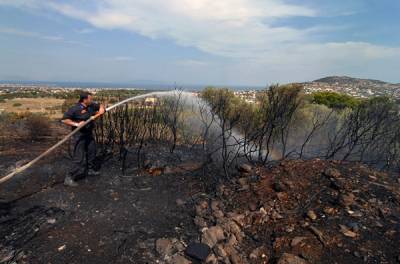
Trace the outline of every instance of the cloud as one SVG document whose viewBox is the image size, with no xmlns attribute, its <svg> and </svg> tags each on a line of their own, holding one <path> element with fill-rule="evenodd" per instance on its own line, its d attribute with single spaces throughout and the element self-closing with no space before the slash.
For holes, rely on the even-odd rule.
<svg viewBox="0 0 400 264">
<path fill-rule="evenodd" d="M 128 56 L 115 56 L 113 57 L 108 57 L 102 58 L 100 59 L 106 61 L 123 62 L 127 62 L 134 61 L 135 59 L 135 58 Z"/>
<path fill-rule="evenodd" d="M 75 45 L 88 46 L 87 44 L 79 41 L 68 40 L 63 37 L 58 35 L 56 36 L 51 35 L 47 35 L 32 31 L 27 31 L 14 28 L 10 27 L 0 27 L 0 34 L 5 34 L 18 36 L 22 37 L 26 37 L 39 39 L 44 40 L 58 42 Z"/>
<path fill-rule="evenodd" d="M 293 4 L 288 4 L 282 0 L 168 0 L 137 0 L 133 1 L 115 0 L 104 0 L 99 2 L 95 1 L 86 1 L 92 3 L 86 8 L 82 7 L 79 1 L 73 1 L 69 4 L 53 2 L 47 2 L 47 7 L 68 16 L 83 20 L 95 27 L 105 29 L 120 29 L 130 31 L 154 39 L 169 39 L 183 46 L 194 47 L 206 53 L 232 58 L 247 59 L 259 58 L 269 60 L 278 54 L 284 56 L 288 50 L 295 57 L 300 56 L 304 49 L 314 49 L 319 51 L 313 55 L 323 57 L 330 54 L 332 49 L 338 52 L 337 56 L 347 56 L 351 50 L 370 59 L 375 59 L 393 51 L 383 46 L 366 45 L 369 43 L 314 43 L 313 40 L 318 34 L 341 30 L 338 26 L 321 25 L 300 29 L 288 26 L 272 26 L 276 20 L 292 17 L 314 17 L 320 15 L 319 11 L 310 7 Z M 283 54 L 278 52 L 284 50 Z"/>
<path fill-rule="evenodd" d="M 342 41 L 321 42 L 319 36 L 342 30 L 343 27 L 335 25 L 318 25 L 305 28 L 298 28 L 292 23 L 278 23 L 288 18 L 307 17 L 311 19 L 321 16 L 329 16 L 326 11 L 321 11 L 317 7 L 303 4 L 288 4 L 296 1 L 276 0 L 132 0 L 104 0 L 100 1 L 90 0 L 51 1 L 47 0 L 0 0 L 0 4 L 12 5 L 17 7 L 50 10 L 88 23 L 91 27 L 108 30 L 118 29 L 139 34 L 152 39 L 166 39 L 174 42 L 181 46 L 192 47 L 209 54 L 226 59 L 226 65 L 219 65 L 226 74 L 227 78 L 231 76 L 246 75 L 242 80 L 260 80 L 269 78 L 279 80 L 285 79 L 285 75 L 291 78 L 307 77 L 335 73 L 347 74 L 377 71 L 382 72 L 382 65 L 399 66 L 400 47 L 390 47 L 364 42 Z M 207 61 L 187 59 L 175 62 L 175 65 L 196 66 L 206 65 Z M 331 12 L 332 8 L 325 8 L 332 14 L 350 15 L 358 11 L 342 9 Z M 122 57 L 113 57 L 112 61 L 130 61 Z M 394 72 L 389 68 L 387 72 Z"/>
<path fill-rule="evenodd" d="M 221 0 L 217 1 L 211 0 L 172 0 L 168 1 L 160 0 L 149 1 L 145 0 L 128 1 L 116 0 L 106 0 L 92 6 L 88 9 L 84 9 L 75 4 L 61 4 L 54 2 L 49 2 L 47 6 L 67 16 L 83 20 L 98 28 L 107 29 L 122 29 L 134 32 L 152 38 L 163 38 L 170 39 L 183 46 L 195 47 L 205 52 L 223 56 L 246 57 L 260 52 L 260 50 L 270 49 L 282 42 L 295 41 L 304 41 L 313 29 L 300 30 L 288 27 L 272 27 L 268 23 L 280 18 L 299 16 L 317 16 L 317 11 L 307 7 L 286 4 L 277 0 Z"/>
</svg>

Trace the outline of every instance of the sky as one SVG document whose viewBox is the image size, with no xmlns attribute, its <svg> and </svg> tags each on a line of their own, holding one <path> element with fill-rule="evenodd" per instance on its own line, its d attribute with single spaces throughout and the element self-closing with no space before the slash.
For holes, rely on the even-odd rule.
<svg viewBox="0 0 400 264">
<path fill-rule="evenodd" d="M 143 81 L 151 81 L 163 83 L 214 85 L 254 85 L 261 86 L 269 84 L 307 81 L 333 75 L 344 75 L 362 78 L 369 78 L 400 83 L 400 0 L 334 0 L 186 0 L 0 0 L 0 80 L 18 80 L 125 83 Z"/>
</svg>

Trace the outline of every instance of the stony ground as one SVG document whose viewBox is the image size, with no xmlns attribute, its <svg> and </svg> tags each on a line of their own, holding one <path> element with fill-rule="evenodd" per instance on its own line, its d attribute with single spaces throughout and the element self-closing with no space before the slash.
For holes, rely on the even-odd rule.
<svg viewBox="0 0 400 264">
<path fill-rule="evenodd" d="M 224 263 L 400 263 L 400 187 L 398 175 L 391 175 L 380 173 L 357 164 L 313 160 L 311 161 L 286 161 L 270 168 L 253 169 L 245 165 L 237 180 L 230 184 L 220 185 L 217 197 L 199 202 L 196 208 L 197 215 L 195 221 L 199 228 L 206 228 L 201 239 L 215 249 L 216 257 Z"/>
<path fill-rule="evenodd" d="M 103 164 L 100 177 L 90 177 L 81 181 L 78 188 L 63 187 L 62 181 L 70 163 L 61 151 L 33 169 L 0 187 L 0 263 L 234 263 L 398 263 L 400 255 L 399 243 L 400 239 L 400 186 L 397 175 L 376 172 L 361 165 L 314 160 L 310 161 L 288 161 L 269 167 L 253 167 L 242 164 L 232 176 L 232 180 L 211 187 L 205 183 L 198 154 L 192 149 L 180 147 L 173 156 L 160 147 L 151 150 L 147 157 L 146 169 L 134 170 L 134 159 L 129 160 L 132 164 L 123 176 L 116 157 Z M 44 147 L 40 144 L 32 143 L 25 151 L 2 151 L 0 156 L 1 174 L 10 169 L 18 160 L 30 158 Z"/>
</svg>

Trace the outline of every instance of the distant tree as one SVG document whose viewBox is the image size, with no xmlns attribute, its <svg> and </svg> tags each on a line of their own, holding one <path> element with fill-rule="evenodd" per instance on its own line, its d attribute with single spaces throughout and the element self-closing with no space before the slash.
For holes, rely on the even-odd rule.
<svg viewBox="0 0 400 264">
<path fill-rule="evenodd" d="M 313 96 L 312 101 L 313 103 L 325 105 L 329 107 L 329 108 L 338 109 L 350 108 L 354 108 L 362 102 L 362 100 L 348 95 L 334 92 L 317 92 L 311 95 Z"/>
</svg>

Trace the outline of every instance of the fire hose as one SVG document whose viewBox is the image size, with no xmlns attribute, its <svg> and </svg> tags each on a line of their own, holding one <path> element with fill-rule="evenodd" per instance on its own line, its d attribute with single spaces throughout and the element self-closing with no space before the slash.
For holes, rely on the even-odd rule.
<svg viewBox="0 0 400 264">
<path fill-rule="evenodd" d="M 84 127 L 91 122 L 96 119 L 100 116 L 100 114 L 96 114 L 86 121 L 81 125 L 75 129 L 61 140 L 41 154 L 29 162 L 15 169 L 10 173 L 0 179 L 0 184 L 2 184 L 9 180 L 18 174 L 21 173 L 35 164 L 40 160 L 52 152 L 64 143 Z M 151 96 L 164 95 L 171 94 L 171 90 L 166 92 L 154 92 L 129 98 L 119 102 L 107 108 L 106 109 L 106 113 L 107 112 L 119 106 L 134 100 L 145 98 Z"/>
</svg>

